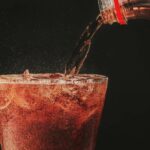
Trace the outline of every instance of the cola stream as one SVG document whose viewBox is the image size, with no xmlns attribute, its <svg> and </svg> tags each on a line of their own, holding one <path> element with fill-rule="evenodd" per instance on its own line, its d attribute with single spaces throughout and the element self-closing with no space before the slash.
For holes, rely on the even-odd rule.
<svg viewBox="0 0 150 150">
<path fill-rule="evenodd" d="M 96 19 L 87 26 L 81 35 L 80 39 L 79 40 L 76 45 L 72 55 L 65 67 L 65 75 L 75 75 L 79 73 L 84 63 L 84 62 L 86 59 L 91 47 L 92 40 L 94 36 L 100 28 L 102 25 L 103 24 L 102 21 L 101 15 L 98 15 Z"/>
</svg>

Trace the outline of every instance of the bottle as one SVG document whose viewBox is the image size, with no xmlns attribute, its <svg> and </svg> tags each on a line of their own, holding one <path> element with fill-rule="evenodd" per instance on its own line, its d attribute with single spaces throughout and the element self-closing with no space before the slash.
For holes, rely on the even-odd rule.
<svg viewBox="0 0 150 150">
<path fill-rule="evenodd" d="M 150 0 L 98 0 L 100 12 L 100 15 L 102 19 L 104 24 L 114 24 L 112 23 L 117 22 L 122 25 L 127 24 L 128 20 L 139 19 L 146 19 L 150 20 Z"/>
</svg>

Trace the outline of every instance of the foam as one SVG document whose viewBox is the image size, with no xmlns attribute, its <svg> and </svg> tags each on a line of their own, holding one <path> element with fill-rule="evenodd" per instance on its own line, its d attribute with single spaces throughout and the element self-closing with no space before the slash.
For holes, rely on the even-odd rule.
<svg viewBox="0 0 150 150">
<path fill-rule="evenodd" d="M 69 75 L 65 76 L 64 74 L 58 73 L 45 73 L 43 74 L 16 74 L 0 75 L 0 84 L 75 84 L 88 83 L 99 82 L 103 81 L 108 78 L 106 77 L 101 75 L 95 74 L 85 74 L 73 75 Z"/>
</svg>

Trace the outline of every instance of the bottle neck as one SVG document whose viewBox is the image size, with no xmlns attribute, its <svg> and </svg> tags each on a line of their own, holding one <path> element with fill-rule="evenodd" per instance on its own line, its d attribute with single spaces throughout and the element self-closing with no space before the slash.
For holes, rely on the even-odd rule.
<svg viewBox="0 0 150 150">
<path fill-rule="evenodd" d="M 142 19 L 146 19 L 150 20 L 150 0 L 129 0 L 131 1 L 127 3 L 123 2 L 121 6 L 116 3 L 115 5 L 115 1 L 119 2 L 118 1 L 118 0 L 114 0 L 114 5 L 113 7 L 105 9 L 106 10 L 101 11 L 101 16 L 104 24 L 114 24 L 112 23 L 117 22 L 121 24 L 125 24 L 129 21 L 127 20 Z"/>
</svg>

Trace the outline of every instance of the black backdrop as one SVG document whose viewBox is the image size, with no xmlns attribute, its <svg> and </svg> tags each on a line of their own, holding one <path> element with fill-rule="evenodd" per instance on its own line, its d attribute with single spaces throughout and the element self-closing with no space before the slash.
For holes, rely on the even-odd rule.
<svg viewBox="0 0 150 150">
<path fill-rule="evenodd" d="M 150 127 L 149 117 L 150 119 L 150 107 L 149 84 L 150 80 L 149 65 L 150 57 L 149 52 L 150 36 L 150 21 L 138 20 L 130 21 L 127 26 L 121 26 L 117 24 L 103 26 L 97 34 L 94 41 L 88 58 L 81 72 L 103 74 L 109 76 L 109 84 L 104 111 L 99 131 L 96 150 L 109 150 L 111 149 L 120 150 L 140 149 L 145 150 L 149 145 L 150 135 L 149 131 Z M 56 0 L 58 1 L 52 0 L 5 0 L 4 2 L 0 2 L 0 74 L 13 73 L 22 73 L 27 67 L 32 73 L 43 72 L 63 72 L 64 68 L 64 65 L 71 54 L 76 42 L 87 23 L 95 18 L 98 12 L 97 0 Z"/>
</svg>

